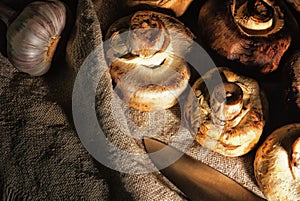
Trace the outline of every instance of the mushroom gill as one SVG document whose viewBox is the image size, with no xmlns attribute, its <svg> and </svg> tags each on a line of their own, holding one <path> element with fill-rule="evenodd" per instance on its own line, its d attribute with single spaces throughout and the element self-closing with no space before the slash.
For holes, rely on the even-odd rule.
<svg viewBox="0 0 300 201">
<path fill-rule="evenodd" d="M 276 33 L 282 29 L 284 25 L 284 14 L 278 5 L 272 5 L 272 3 L 268 1 L 260 0 L 250 0 L 245 2 L 238 8 L 236 4 L 236 0 L 233 0 L 232 9 L 232 14 L 237 25 L 240 31 L 244 34 L 248 36 L 267 36 Z"/>
</svg>

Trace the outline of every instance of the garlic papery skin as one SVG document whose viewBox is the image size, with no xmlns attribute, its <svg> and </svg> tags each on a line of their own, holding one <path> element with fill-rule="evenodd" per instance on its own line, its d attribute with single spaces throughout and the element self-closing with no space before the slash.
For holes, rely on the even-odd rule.
<svg viewBox="0 0 300 201">
<path fill-rule="evenodd" d="M 40 76 L 46 73 L 51 66 L 51 63 L 63 30 L 65 26 L 67 18 L 66 9 L 65 5 L 58 1 L 54 0 L 45 2 L 39 1 L 33 2 L 27 5 L 24 9 L 8 27 L 7 34 L 7 50 L 8 58 L 13 65 L 18 69 L 33 76 Z"/>
</svg>

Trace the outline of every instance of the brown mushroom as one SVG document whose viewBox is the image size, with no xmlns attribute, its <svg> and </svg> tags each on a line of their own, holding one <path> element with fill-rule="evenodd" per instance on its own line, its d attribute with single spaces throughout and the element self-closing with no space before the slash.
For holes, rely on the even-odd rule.
<svg viewBox="0 0 300 201">
<path fill-rule="evenodd" d="M 170 16 L 156 12 L 150 11 L 139 11 L 134 14 L 116 21 L 109 29 L 106 38 L 110 40 L 110 46 L 106 52 L 106 56 L 110 63 L 110 73 L 117 86 L 117 89 L 122 93 L 123 99 L 133 108 L 143 111 L 152 111 L 170 108 L 177 103 L 178 98 L 187 86 L 190 76 L 189 66 L 183 58 L 184 54 L 190 51 L 194 36 L 180 21 Z"/>
<path fill-rule="evenodd" d="M 178 17 L 184 14 L 187 9 L 192 2 L 194 0 L 127 0 L 127 4 L 132 7 L 137 5 L 144 4 L 159 7 L 169 9 L 171 9 L 176 15 Z"/>
<path fill-rule="evenodd" d="M 253 71 L 264 74 L 272 72 L 277 69 L 282 57 L 289 47 L 293 38 L 297 38 L 296 33 L 299 33 L 298 24 L 284 3 L 280 1 L 258 0 L 229 0 L 225 3 L 221 0 L 208 0 L 200 9 L 198 22 L 200 35 L 205 45 L 218 55 L 229 60 L 238 62 L 238 67 L 243 66 L 247 70 Z"/>
<path fill-rule="evenodd" d="M 257 151 L 254 163 L 254 170 L 256 179 L 259 186 L 262 191 L 268 200 L 277 201 L 291 201 L 300 200 L 300 130 L 300 123 L 295 123 L 284 126 L 274 131 L 265 141 Z"/>
<path fill-rule="evenodd" d="M 289 59 L 286 63 L 285 69 L 286 69 L 284 76 L 285 81 L 286 85 L 286 94 L 287 110 L 288 116 L 290 121 L 299 120 L 300 118 L 300 51 L 296 51 L 298 52 L 293 53 Z"/>
<path fill-rule="evenodd" d="M 240 156 L 245 154 L 252 150 L 257 143 L 263 131 L 266 119 L 267 107 L 267 102 L 258 84 L 255 80 L 237 74 L 231 71 L 227 68 L 219 68 L 210 71 L 195 82 L 190 93 L 186 104 L 184 113 L 188 127 L 198 143 L 203 146 L 226 156 Z M 216 74 L 221 76 L 221 81 L 216 81 Z M 209 90 L 207 86 L 212 86 L 214 90 Z"/>
</svg>

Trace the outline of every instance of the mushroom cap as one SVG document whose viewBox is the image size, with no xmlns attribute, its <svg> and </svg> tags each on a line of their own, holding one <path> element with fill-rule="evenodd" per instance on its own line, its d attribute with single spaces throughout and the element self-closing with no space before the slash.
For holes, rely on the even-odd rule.
<svg viewBox="0 0 300 201">
<path fill-rule="evenodd" d="M 190 75 L 189 67 L 183 59 L 170 55 L 156 68 L 150 68 L 136 62 L 130 63 L 126 63 L 126 60 L 121 59 L 112 63 L 110 70 L 111 75 L 117 84 L 117 88 L 122 93 L 123 101 L 127 102 L 133 108 L 143 111 L 155 111 L 169 108 L 176 104 L 178 98 L 187 87 Z"/>
<path fill-rule="evenodd" d="M 226 156 L 240 156 L 245 154 L 252 150 L 259 140 L 264 128 L 267 110 L 267 102 L 258 84 L 255 80 L 237 74 L 231 71 L 227 68 L 217 68 L 210 71 L 195 82 L 189 94 L 184 113 L 188 127 L 193 135 L 195 135 L 195 139 L 200 145 Z M 237 101 L 232 105 L 234 112 L 228 119 L 219 119 L 213 110 L 214 106 L 209 93 L 208 85 L 214 88 L 223 84 L 215 78 L 218 73 L 221 77 L 223 83 L 232 83 L 233 86 L 237 85 L 242 91 L 242 108 L 240 102 L 241 101 Z M 236 94 L 240 95 L 241 91 Z M 239 100 L 239 98 L 235 98 L 235 100 Z M 234 89 L 235 93 L 238 90 Z M 237 106 L 239 109 L 235 110 Z"/>
<path fill-rule="evenodd" d="M 140 11 L 121 19 L 114 23 L 108 31 L 106 38 L 111 38 L 110 46 L 106 52 L 106 56 L 109 62 L 110 68 L 110 73 L 116 85 L 116 89 L 120 92 L 124 100 L 133 108 L 143 111 L 152 111 L 170 108 L 177 103 L 178 98 L 187 86 L 190 76 L 190 72 L 188 64 L 184 61 L 184 55 L 190 51 L 194 36 L 181 22 L 171 16 L 151 11 Z"/>
<path fill-rule="evenodd" d="M 284 201 L 300 200 L 300 169 L 298 165 L 299 159 L 300 143 L 300 124 L 298 123 L 286 125 L 274 131 L 265 141 L 259 148 L 256 154 L 254 165 L 254 171 L 257 182 L 260 188 L 268 200 L 286 200 Z"/>
</svg>

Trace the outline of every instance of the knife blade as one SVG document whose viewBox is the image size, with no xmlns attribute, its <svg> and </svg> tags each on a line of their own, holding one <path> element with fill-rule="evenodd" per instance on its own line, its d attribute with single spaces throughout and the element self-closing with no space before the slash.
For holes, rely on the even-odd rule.
<svg viewBox="0 0 300 201">
<path fill-rule="evenodd" d="M 168 149 L 157 157 L 154 155 L 148 154 L 154 164 L 161 172 L 161 173 L 180 189 L 185 195 L 193 201 L 262 201 L 266 200 L 256 195 L 233 180 L 207 165 L 168 145 L 152 138 L 144 138 L 143 141 L 145 148 L 148 153 L 154 153 L 167 147 Z M 168 167 L 164 167 L 165 162 L 174 156 L 176 157 L 181 155 L 178 160 L 173 163 Z"/>
</svg>

